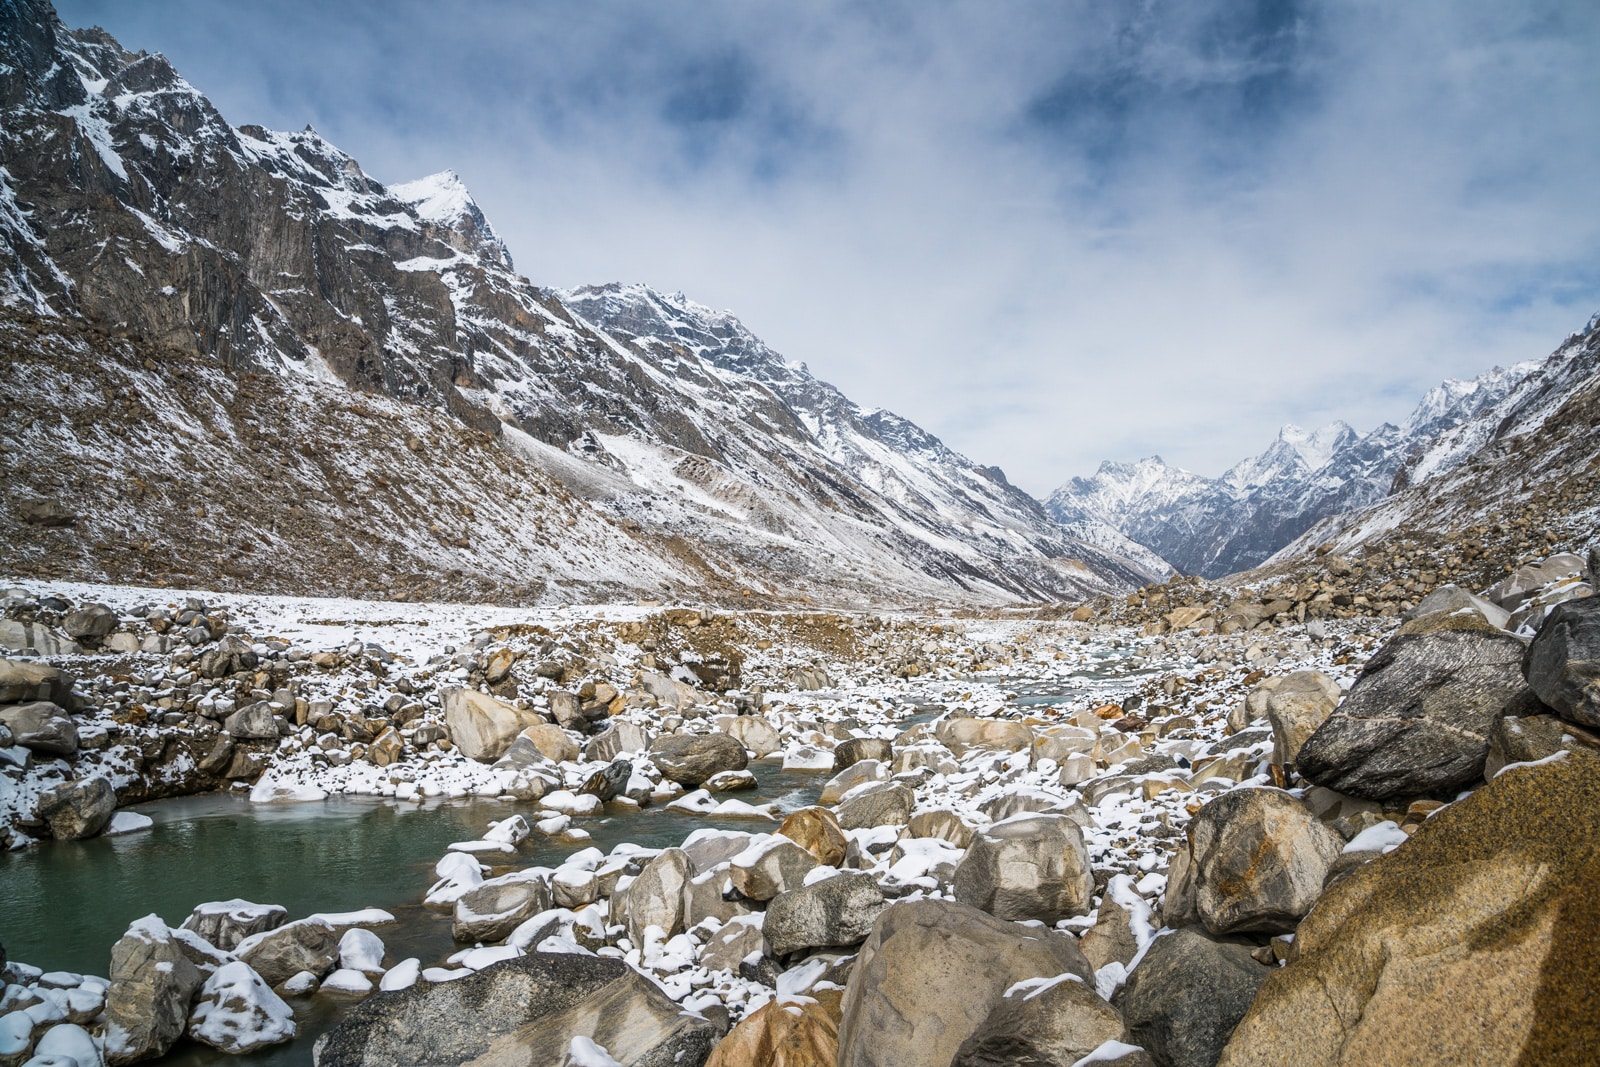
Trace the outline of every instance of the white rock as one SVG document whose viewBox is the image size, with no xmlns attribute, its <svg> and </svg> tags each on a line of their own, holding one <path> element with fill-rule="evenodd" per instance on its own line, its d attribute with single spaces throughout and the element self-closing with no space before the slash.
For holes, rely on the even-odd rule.
<svg viewBox="0 0 1600 1067">
<path fill-rule="evenodd" d="M 292 1039 L 297 1032 L 292 1010 L 247 963 L 237 961 L 219 968 L 202 987 L 190 1015 L 188 1036 L 230 1054 L 239 1055 Z"/>
<path fill-rule="evenodd" d="M 369 974 L 377 974 L 383 972 L 384 943 L 377 935 L 367 929 L 353 928 L 344 933 L 339 945 L 339 967 Z"/>
<path fill-rule="evenodd" d="M 68 1058 L 80 1067 L 103 1067 L 104 1060 L 101 1051 L 94 1038 L 83 1027 L 70 1023 L 53 1027 L 40 1038 L 34 1050 L 34 1061 L 49 1057 Z"/>
</svg>

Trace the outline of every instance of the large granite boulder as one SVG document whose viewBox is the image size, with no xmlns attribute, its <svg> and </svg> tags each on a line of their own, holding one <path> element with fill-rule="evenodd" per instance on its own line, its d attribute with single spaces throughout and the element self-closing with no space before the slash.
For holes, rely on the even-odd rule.
<svg viewBox="0 0 1600 1067">
<path fill-rule="evenodd" d="M 1051 925 L 1061 919 L 1089 912 L 1095 883 L 1080 826 L 1066 815 L 1024 814 L 978 829 L 954 874 L 955 899 L 1003 919 L 1022 920 L 1036 919 Z"/>
<path fill-rule="evenodd" d="M 651 760 L 666 778 L 691 788 L 697 787 L 714 775 L 723 771 L 744 769 L 749 761 L 744 746 L 728 734 L 716 732 L 704 734 L 676 734 L 659 736 L 652 745 L 649 754 Z"/>
<path fill-rule="evenodd" d="M 1297 769 L 1308 780 L 1336 791 L 1374 800 L 1438 793 L 1451 794 L 1481 778 L 1493 721 L 1526 689 L 1522 676 L 1523 642 L 1507 634 L 1461 630 L 1396 636 L 1373 656 L 1338 709 L 1310 737 L 1297 754 Z"/>
<path fill-rule="evenodd" d="M 814 806 L 794 811 L 785 817 L 777 832 L 795 841 L 813 855 L 819 865 L 836 866 L 842 865 L 848 846 L 848 842 L 834 814 L 826 808 Z"/>
<path fill-rule="evenodd" d="M 834 1067 L 838 1057 L 838 1024 L 842 992 L 837 989 L 814 990 L 804 997 L 774 999 L 746 1017 L 718 1045 L 704 1067 Z"/>
<path fill-rule="evenodd" d="M 377 994 L 352 1010 L 340 1025 L 318 1039 L 313 1053 L 316 1067 L 429 1067 L 472 1064 L 484 1067 L 538 1067 L 575 1062 L 567 1057 L 578 1038 L 602 1048 L 610 1060 L 632 1067 L 702 1067 L 721 1031 L 703 1017 L 684 1012 L 650 981 L 619 960 L 572 954 L 535 953 L 494 964 L 463 979 Z M 600 1062 L 591 1049 L 588 1062 Z"/>
<path fill-rule="evenodd" d="M 39 816 L 45 820 L 53 836 L 61 840 L 76 840 L 95 836 L 105 829 L 116 809 L 116 795 L 109 782 L 105 778 L 91 777 L 58 785 L 40 795 L 37 808 Z"/>
<path fill-rule="evenodd" d="M 1550 615 L 1526 651 L 1522 666 L 1527 682 L 1543 703 L 1571 722 L 1590 728 L 1600 728 L 1600 596 L 1561 603 Z"/>
<path fill-rule="evenodd" d="M 80 740 L 75 722 L 60 706 L 48 701 L 36 701 L 30 703 L 0 706 L 0 725 L 8 729 L 15 743 L 42 755 L 53 756 L 70 756 L 78 750 Z"/>
<path fill-rule="evenodd" d="M 1600 1046 L 1600 1012 L 1595 1011 L 1595 991 L 1600 988 L 1600 913 L 1593 892 L 1600 879 L 1600 825 L 1588 814 L 1600 809 L 1600 757 L 1575 750 L 1544 765 L 1510 769 L 1470 796 L 1434 814 L 1399 848 L 1358 867 L 1336 882 L 1296 930 L 1295 960 L 1271 973 L 1232 1037 L 1220 1061 L 1226 1067 L 1255 1067 L 1293 1062 L 1304 1067 L 1418 1067 L 1425 1064 L 1587 1064 Z"/>
<path fill-rule="evenodd" d="M 164 1055 L 187 1027 L 191 1000 L 202 983 L 202 975 L 180 946 L 172 931 L 154 914 L 135 922 L 111 949 L 110 982 L 105 1009 L 105 1053 L 107 1064 L 119 1065 Z"/>
<path fill-rule="evenodd" d="M 1316 819 L 1308 804 L 1285 791 L 1269 788 L 1243 788 L 1224 793 L 1204 806 L 1189 825 L 1188 848 L 1180 851 L 1169 872 L 1168 897 L 1163 913 L 1168 926 L 1201 921 L 1213 935 L 1290 932 L 1317 900 L 1330 865 L 1340 854 L 1345 841 Z"/>
<path fill-rule="evenodd" d="M 1266 715 L 1272 727 L 1274 739 L 1273 762 L 1281 766 L 1293 765 L 1304 743 L 1322 724 L 1337 706 L 1342 693 L 1336 681 L 1319 671 L 1297 671 L 1278 679 L 1266 698 Z"/>
<path fill-rule="evenodd" d="M 72 689 L 75 683 L 74 675 L 46 664 L 0 658 L 0 704 L 29 703 L 39 701 L 52 703 L 65 708 L 72 708 L 74 700 Z"/>
<path fill-rule="evenodd" d="M 885 907 L 885 898 L 876 881 L 868 873 L 844 872 L 809 885 L 778 894 L 768 905 L 763 927 L 764 934 L 774 955 L 782 956 L 799 949 L 853 946 L 865 939 Z"/>
<path fill-rule="evenodd" d="M 451 687 L 441 690 L 440 696 L 452 744 L 467 758 L 490 763 L 500 758 L 523 730 L 542 721 L 536 713 L 522 710 L 504 701 L 473 689 Z"/>
<path fill-rule="evenodd" d="M 304 970 L 321 977 L 334 970 L 337 960 L 338 938 L 332 925 L 320 918 L 306 918 L 247 937 L 236 946 L 235 955 L 248 964 L 270 985 L 276 986 Z"/>
<path fill-rule="evenodd" d="M 553 907 L 553 898 L 549 875 L 542 870 L 518 871 L 487 880 L 463 893 L 454 903 L 451 935 L 460 943 L 503 941 L 521 922 Z"/>
<path fill-rule="evenodd" d="M 836 815 L 839 826 L 844 830 L 868 829 L 883 826 L 898 826 L 908 823 L 915 805 L 915 795 L 911 789 L 896 781 L 863 787 L 838 805 Z"/>
<path fill-rule="evenodd" d="M 1116 999 L 1132 1042 L 1145 1048 L 1164 1067 L 1212 1067 L 1271 970 L 1254 958 L 1251 945 L 1214 940 L 1195 928 L 1186 928 L 1155 938 Z"/>
<path fill-rule="evenodd" d="M 637 946 L 644 944 L 644 933 L 651 925 L 660 928 L 668 938 L 682 932 L 686 924 L 686 894 L 689 881 L 696 873 L 688 855 L 683 849 L 669 848 L 650 860 L 635 879 L 613 900 L 613 914 L 626 925 L 631 941 Z"/>
<path fill-rule="evenodd" d="M 911 1064 L 948 1064 L 998 1007 L 1007 991 L 1021 981 L 1070 973 L 1091 984 L 1093 975 L 1071 936 L 1005 921 L 957 902 L 929 899 L 898 903 L 884 912 L 861 949 L 847 983 L 839 1035 L 839 1067 L 904 1067 Z"/>
</svg>

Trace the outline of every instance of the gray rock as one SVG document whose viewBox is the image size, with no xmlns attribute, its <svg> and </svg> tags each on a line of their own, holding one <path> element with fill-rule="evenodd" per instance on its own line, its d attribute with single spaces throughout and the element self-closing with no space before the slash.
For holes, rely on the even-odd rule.
<svg viewBox="0 0 1600 1067">
<path fill-rule="evenodd" d="M 63 620 L 63 629 L 71 638 L 95 641 L 108 635 L 119 627 L 119 618 L 116 612 L 104 604 L 91 603 L 70 613 Z"/>
<path fill-rule="evenodd" d="M 801 949 L 851 946 L 864 940 L 886 905 L 882 891 L 870 874 L 845 872 L 803 887 L 778 894 L 768 905 L 763 927 L 764 935 L 774 955 L 781 956 Z"/>
<path fill-rule="evenodd" d="M 581 794 L 591 794 L 597 796 L 603 801 L 610 801 L 625 788 L 632 774 L 632 764 L 630 760 L 618 759 L 603 768 L 593 773 L 577 791 Z"/>
<path fill-rule="evenodd" d="M 701 1067 L 722 1032 L 718 1026 L 698 1016 L 685 1013 L 653 984 L 619 960 L 569 954 L 536 953 L 495 964 L 471 976 L 447 983 L 418 985 L 406 990 L 376 994 L 350 1012 L 340 1025 L 317 1040 L 314 1053 L 316 1067 L 434 1067 L 451 1064 L 540 1067 L 564 1063 L 574 1038 L 586 1037 L 605 1049 L 612 1058 L 631 1067 Z"/>
<path fill-rule="evenodd" d="M 620 896 L 622 900 L 614 905 L 618 920 L 626 924 L 631 941 L 637 946 L 644 944 L 644 931 L 651 925 L 660 927 L 669 938 L 685 929 L 686 889 L 689 880 L 694 873 L 689 857 L 682 849 L 671 848 L 654 857 Z"/>
<path fill-rule="evenodd" d="M 1326 675 L 1316 671 L 1297 671 L 1282 678 L 1268 694 L 1266 700 L 1266 714 L 1272 728 L 1274 739 L 1273 762 L 1282 767 L 1294 764 L 1303 745 L 1337 707 L 1341 693 L 1338 684 Z"/>
<path fill-rule="evenodd" d="M 976 1032 L 962 1043 L 950 1067 L 1071 1067 L 1107 1041 L 1124 1041 L 1126 1032 L 1121 1014 L 1095 992 L 1094 986 L 1068 976 L 1042 988 L 1024 985 L 1002 998 Z"/>
<path fill-rule="evenodd" d="M 561 690 L 552 690 L 547 695 L 550 715 L 556 724 L 564 729 L 583 730 L 588 723 L 582 711 L 581 702 L 575 694 Z"/>
<path fill-rule="evenodd" d="M 862 760 L 870 759 L 879 761 L 887 766 L 893 760 L 893 747 L 890 741 L 878 738 L 851 738 L 839 743 L 834 750 L 834 772 L 836 773 Z"/>
<path fill-rule="evenodd" d="M 1527 649 L 1521 666 L 1528 684 L 1543 702 L 1568 721 L 1592 728 L 1600 727 L 1600 596 L 1566 602 L 1556 607 Z"/>
<path fill-rule="evenodd" d="M 201 974 L 179 946 L 171 930 L 153 914 L 134 923 L 111 949 L 110 984 L 106 1001 L 105 1048 L 107 1064 L 119 1065 L 164 1055 L 183 1032 L 187 1024 L 191 1000 L 203 981 Z"/>
<path fill-rule="evenodd" d="M 323 919 L 307 918 L 247 937 L 236 946 L 235 954 L 254 969 L 272 987 L 303 971 L 308 971 L 320 978 L 330 972 L 336 964 L 338 939 L 333 927 Z"/>
<path fill-rule="evenodd" d="M 1162 1067 L 1214 1067 L 1230 1037 L 1272 969 L 1254 960 L 1251 946 L 1215 940 L 1190 927 L 1155 939 L 1116 1000 L 1128 1029 L 1130 1042 L 1143 1046 Z"/>
<path fill-rule="evenodd" d="M 649 739 L 643 728 L 631 722 L 613 720 L 603 729 L 588 739 L 583 750 L 584 760 L 591 762 L 612 762 L 623 752 L 644 753 L 649 749 Z"/>
<path fill-rule="evenodd" d="M 844 831 L 885 826 L 903 825 L 908 822 L 915 804 L 915 797 L 912 790 L 899 783 L 888 783 L 867 788 L 837 806 L 836 813 L 839 825 Z"/>
<path fill-rule="evenodd" d="M 96 836 L 106 827 L 116 809 L 116 795 L 109 782 L 102 777 L 92 777 L 58 785 L 40 795 L 37 814 L 46 821 L 53 836 L 60 840 L 76 840 Z"/>
<path fill-rule="evenodd" d="M 1512 716 L 1508 715 L 1497 720 L 1491 731 L 1485 767 L 1485 778 L 1492 778 L 1508 764 L 1538 761 L 1569 747 L 1566 722 L 1553 715 Z"/>
<path fill-rule="evenodd" d="M 223 726 L 226 733 L 237 740 L 276 740 L 279 736 L 278 724 L 270 703 L 266 701 L 258 701 L 239 709 L 225 719 Z"/>
<path fill-rule="evenodd" d="M 978 1031 L 1000 1004 L 1006 990 L 1019 981 L 1071 973 L 1092 984 L 1092 972 L 1070 935 L 1008 922 L 956 902 L 926 898 L 897 904 L 884 911 L 861 950 L 846 985 L 839 1031 L 839 1067 L 903 1067 L 910 1064 L 950 1064 L 965 1041 Z"/>
<path fill-rule="evenodd" d="M 63 709 L 51 702 L 37 701 L 32 703 L 0 706 L 0 725 L 4 725 L 12 734 L 14 743 L 44 755 L 59 756 L 70 756 L 79 749 L 79 734 L 75 723 Z"/>
<path fill-rule="evenodd" d="M 548 876 L 542 872 L 518 871 L 487 880 L 463 894 L 454 904 L 451 933 L 456 941 L 468 943 L 500 941 L 508 937 L 519 924 L 553 906 L 553 898 Z"/>
<path fill-rule="evenodd" d="M 1006 920 L 1039 920 L 1049 924 L 1090 911 L 1094 884 L 1088 853 L 1078 823 L 1063 815 L 1025 814 L 978 829 L 954 874 L 955 899 Z"/>
<path fill-rule="evenodd" d="M 1298 771 L 1308 780 L 1344 793 L 1377 800 L 1431 793 L 1452 793 L 1482 777 L 1489 732 L 1496 718 L 1525 688 L 1521 672 L 1523 642 L 1510 635 L 1463 630 L 1402 635 L 1388 642 L 1373 656 L 1340 706 L 1304 744 L 1297 756 Z"/>
<path fill-rule="evenodd" d="M 451 741 L 465 757 L 490 764 L 503 755 L 523 729 L 543 721 L 536 713 L 524 711 L 496 698 L 472 689 L 451 687 L 441 690 L 440 694 Z"/>
<path fill-rule="evenodd" d="M 190 1038 L 231 1055 L 243 1055 L 290 1040 L 297 1034 L 297 1026 L 288 1007 L 247 964 L 236 960 L 218 967 L 206 980 L 198 994 L 189 1018 L 188 1031 Z"/>
<path fill-rule="evenodd" d="M 47 702 L 69 709 L 75 705 L 72 689 L 75 683 L 74 675 L 46 664 L 0 658 L 0 704 Z"/>
<path fill-rule="evenodd" d="M 1507 610 L 1454 584 L 1447 584 L 1438 587 L 1422 599 L 1415 607 L 1404 613 L 1403 619 L 1410 620 L 1437 613 L 1475 612 L 1485 623 L 1498 629 L 1506 629 L 1510 614 Z"/>
<path fill-rule="evenodd" d="M 701 785 L 705 780 L 722 771 L 744 769 L 749 762 L 743 744 L 726 734 L 715 732 L 706 734 L 686 734 L 664 735 L 655 740 L 649 754 L 652 761 L 666 778 L 692 788 Z"/>
<path fill-rule="evenodd" d="M 245 938 L 275 929 L 283 925 L 287 918 L 287 909 L 277 905 L 263 905 L 236 898 L 231 900 L 203 903 L 197 906 L 183 923 L 182 928 L 193 932 L 218 949 L 231 953 Z"/>
<path fill-rule="evenodd" d="M 1180 925 L 1189 910 L 1174 903 L 1192 893 L 1193 913 L 1213 935 L 1291 932 L 1320 896 L 1327 870 L 1343 849 L 1344 839 L 1317 820 L 1307 804 L 1285 791 L 1268 788 L 1244 788 L 1227 792 L 1205 805 L 1189 825 L 1187 862 L 1181 867 L 1175 859 L 1168 886 L 1169 905 L 1163 909 L 1168 925 Z"/>
<path fill-rule="evenodd" d="M 1514 610 L 1548 584 L 1562 578 L 1583 574 L 1585 567 L 1584 558 L 1571 553 L 1558 553 L 1540 562 L 1523 565 L 1487 592 L 1486 597 L 1509 612 Z"/>
<path fill-rule="evenodd" d="M 44 625 L 11 619 L 0 619 L 0 648 L 45 656 L 74 655 L 80 653 L 80 646 L 76 642 Z"/>
<path fill-rule="evenodd" d="M 800 888 L 806 875 L 818 865 L 815 857 L 801 845 L 781 835 L 775 835 L 762 847 L 748 849 L 730 862 L 728 876 L 734 888 L 751 901 L 767 901 L 783 892 Z"/>
</svg>

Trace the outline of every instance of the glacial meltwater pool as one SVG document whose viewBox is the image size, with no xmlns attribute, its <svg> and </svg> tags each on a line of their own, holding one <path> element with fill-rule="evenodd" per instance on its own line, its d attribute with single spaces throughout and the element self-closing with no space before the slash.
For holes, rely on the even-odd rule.
<svg viewBox="0 0 1600 1067">
<path fill-rule="evenodd" d="M 156 820 L 150 829 L 130 835 L 77 842 L 47 842 L 20 852 L 0 853 L 0 938 L 9 958 L 43 968 L 107 975 L 110 949 L 131 921 L 153 912 L 175 927 L 201 902 L 238 898 L 284 906 L 291 917 L 375 907 L 394 913 L 398 922 L 373 928 L 388 948 L 387 965 L 413 955 L 432 966 L 459 947 L 451 939 L 449 913 L 421 908 L 420 901 L 434 879 L 432 869 L 451 843 L 479 838 L 490 821 L 535 810 L 533 804 L 480 799 L 436 800 L 421 805 L 370 798 L 336 797 L 300 804 L 254 805 L 235 792 L 160 801 L 132 808 Z M 593 837 L 583 842 L 531 840 L 518 855 L 503 858 L 508 865 L 555 865 L 573 852 L 592 845 L 606 851 L 625 841 L 653 848 L 677 845 L 694 830 L 708 826 L 770 832 L 778 823 L 763 819 L 719 819 L 652 808 L 637 811 L 612 808 L 602 817 L 574 820 Z M 828 774 L 785 772 L 775 760 L 751 763 L 760 790 L 730 796 L 752 803 L 774 801 L 785 811 L 813 804 Z M 295 1042 L 243 1059 L 252 1065 L 309 1064 L 313 1037 L 337 1021 L 339 1007 L 329 997 L 292 998 L 302 1034 Z M 184 1041 L 161 1064 L 226 1064 L 240 1059 Z"/>
</svg>

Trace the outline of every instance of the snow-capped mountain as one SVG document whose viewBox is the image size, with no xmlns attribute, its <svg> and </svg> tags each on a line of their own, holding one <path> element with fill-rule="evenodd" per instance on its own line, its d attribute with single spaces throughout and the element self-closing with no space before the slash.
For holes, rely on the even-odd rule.
<svg viewBox="0 0 1600 1067">
<path fill-rule="evenodd" d="M 1096 521 L 1109 525 L 1185 572 L 1216 577 L 1259 565 L 1321 520 L 1358 510 L 1386 497 L 1394 488 L 1436 475 L 1461 462 L 1482 440 L 1491 413 L 1540 365 L 1527 361 L 1506 369 L 1495 368 L 1469 381 L 1450 380 L 1430 390 L 1401 426 L 1386 423 L 1363 436 L 1340 420 L 1312 431 L 1286 424 L 1268 448 L 1212 479 L 1170 466 L 1156 456 L 1133 463 L 1104 462 L 1093 477 L 1072 479 L 1047 498 L 1046 509 L 1062 523 Z"/>
<path fill-rule="evenodd" d="M 0 451 L 8 509 L 0 524 L 0 569 L 67 567 L 84 578 L 153 575 L 209 581 L 334 582 L 336 590 L 496 595 L 531 588 L 553 597 L 683 592 L 854 600 L 1072 598 L 1143 583 L 1159 571 L 1069 535 L 995 468 L 980 467 L 893 413 L 861 407 L 777 356 L 731 316 L 640 288 L 609 287 L 556 294 L 515 273 L 510 253 L 455 173 L 386 186 L 310 128 L 292 134 L 230 124 L 159 55 L 129 53 L 101 30 L 67 31 L 44 0 L 0 4 L 0 290 L 9 344 L 5 400 L 33 413 L 15 450 Z M 43 500 L 82 517 L 76 528 L 29 524 Z"/>
</svg>

